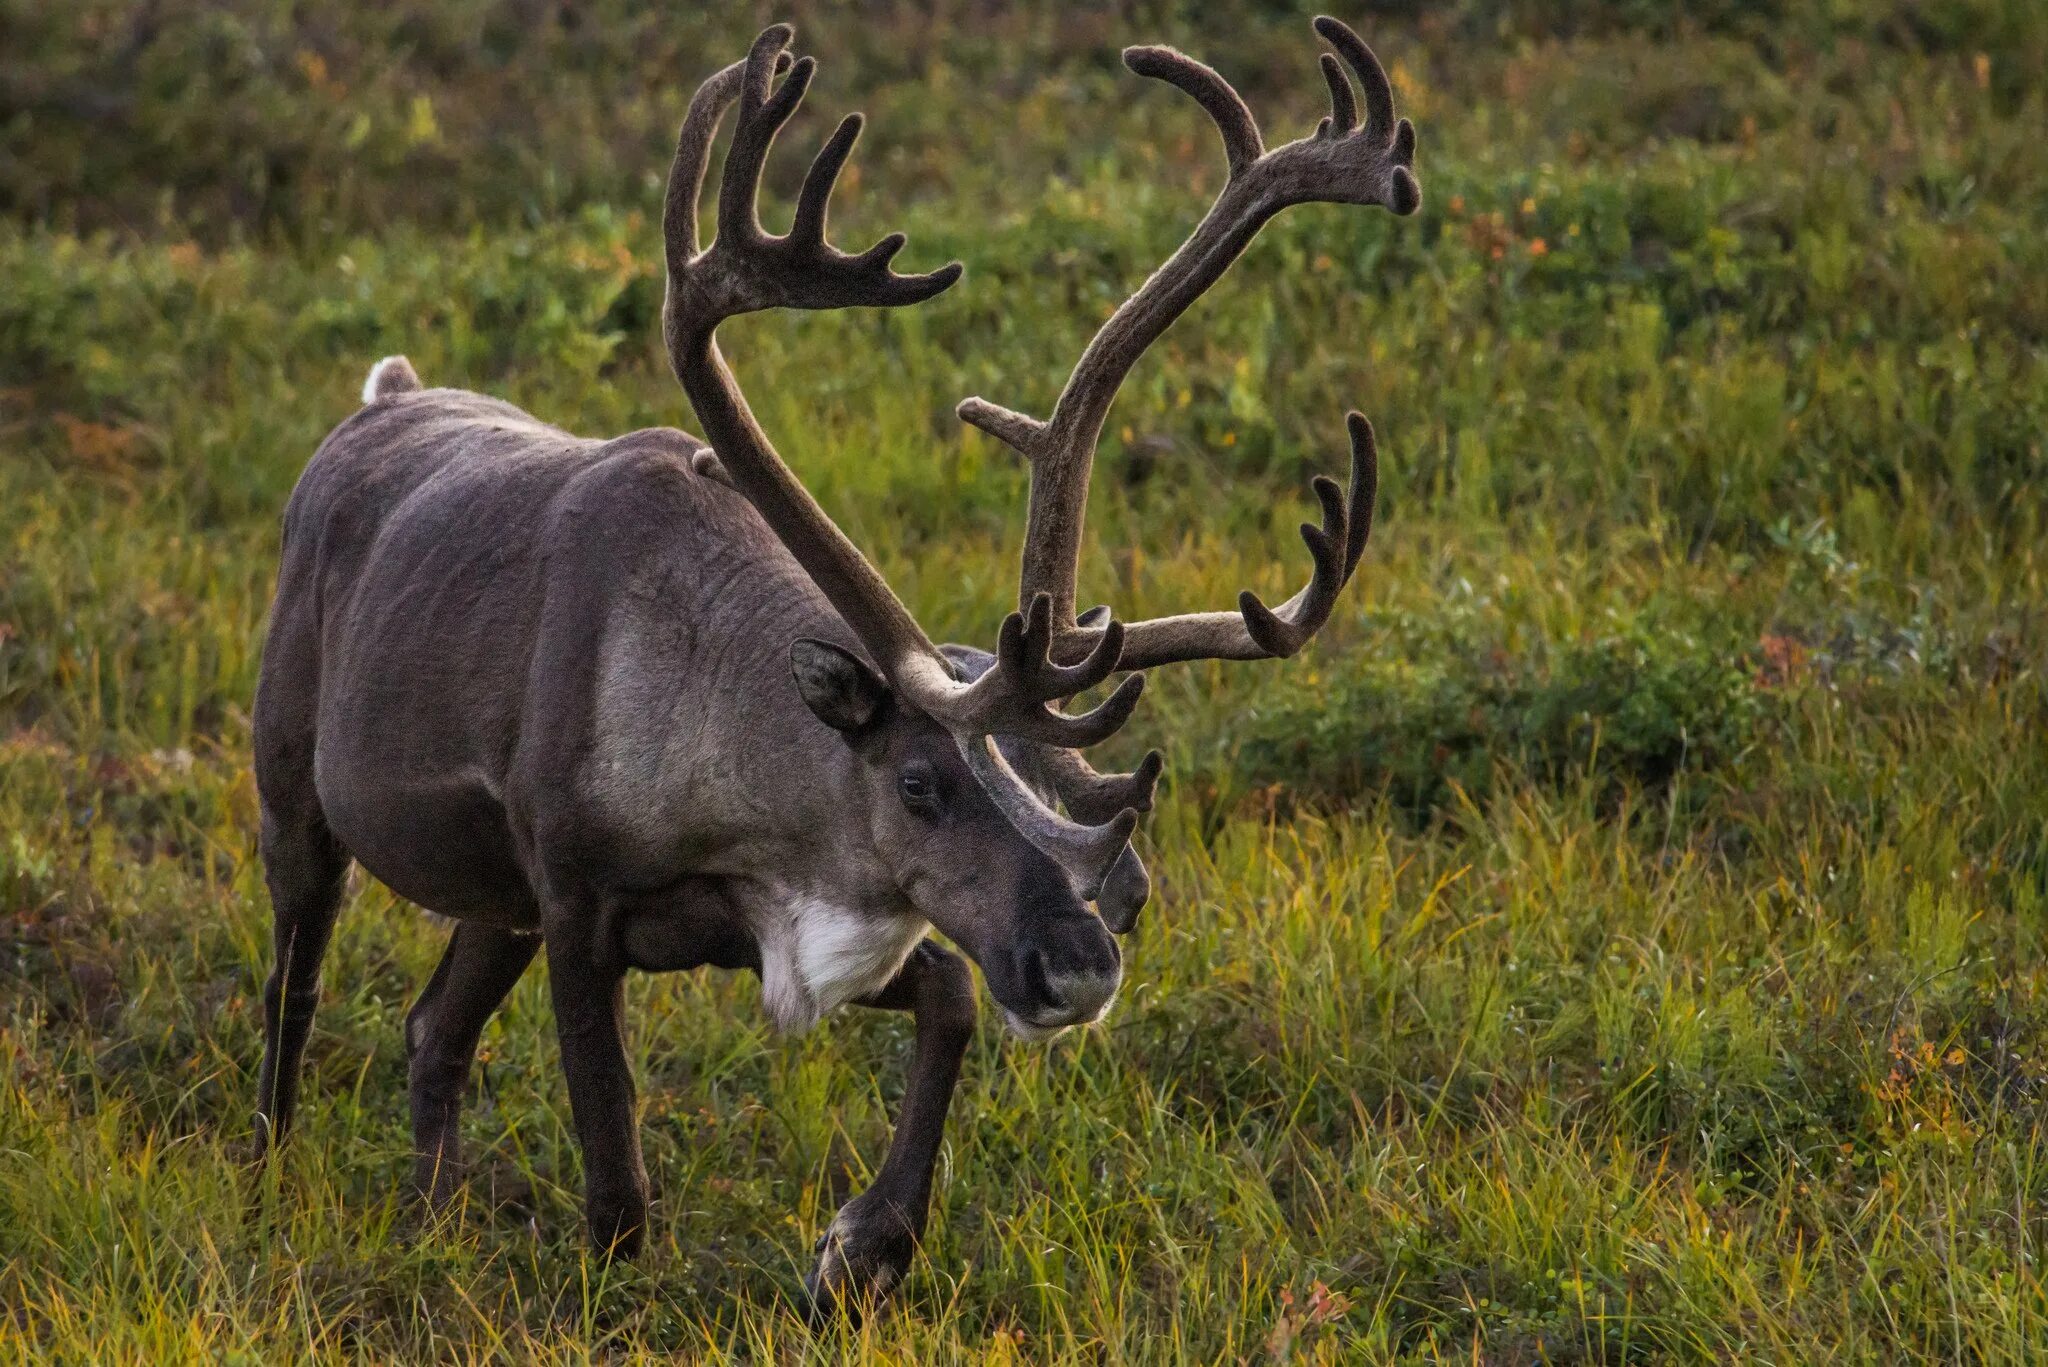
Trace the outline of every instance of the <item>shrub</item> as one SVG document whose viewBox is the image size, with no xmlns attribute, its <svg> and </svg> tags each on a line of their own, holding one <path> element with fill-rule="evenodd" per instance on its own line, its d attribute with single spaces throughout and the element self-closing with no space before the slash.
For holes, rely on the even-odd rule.
<svg viewBox="0 0 2048 1367">
<path fill-rule="evenodd" d="M 1482 803 L 1505 777 L 1557 787 L 1590 780 L 1604 804 L 1626 792 L 1662 786 L 1683 770 L 1710 771 L 1729 765 L 1755 740 L 1767 718 L 1768 695 L 1757 687 L 1757 665 L 1730 630 L 1680 625 L 1646 614 L 1593 636 L 1508 649 L 1497 635 L 1467 624 L 1445 639 L 1408 621 L 1393 623 L 1391 649 L 1360 648 L 1256 718 L 1237 753 L 1244 772 L 1310 803 L 1350 804 L 1381 793 L 1418 823 L 1455 811 L 1461 792 Z"/>
</svg>

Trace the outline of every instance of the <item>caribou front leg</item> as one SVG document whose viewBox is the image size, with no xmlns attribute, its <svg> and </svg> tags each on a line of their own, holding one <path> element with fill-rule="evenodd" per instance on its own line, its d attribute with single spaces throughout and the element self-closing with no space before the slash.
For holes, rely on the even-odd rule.
<svg viewBox="0 0 2048 1367">
<path fill-rule="evenodd" d="M 806 1281 L 809 1316 L 815 1325 L 842 1313 L 857 1320 L 864 1306 L 882 1299 L 905 1275 L 926 1223 L 934 1168 L 962 1058 L 973 1033 L 977 1012 L 974 982 L 965 960 L 933 942 L 925 940 L 913 952 L 900 972 L 884 988 L 856 1004 L 912 1013 L 916 1031 L 909 1081 L 894 1137 L 875 1183 L 839 1211 L 818 1244 L 818 1263 Z"/>
<path fill-rule="evenodd" d="M 572 1116 L 583 1160 L 588 1222 L 595 1247 L 602 1256 L 633 1257 L 641 1247 L 650 1191 L 639 1142 L 634 1084 L 625 1048 L 623 1017 L 623 963 L 597 945 L 600 897 L 551 898 L 544 911 L 544 941 L 563 1070 L 568 1082 Z"/>
</svg>

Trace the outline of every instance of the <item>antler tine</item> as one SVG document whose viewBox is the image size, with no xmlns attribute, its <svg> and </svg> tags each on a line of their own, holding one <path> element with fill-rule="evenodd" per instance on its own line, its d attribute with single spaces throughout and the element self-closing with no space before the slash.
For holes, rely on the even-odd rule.
<svg viewBox="0 0 2048 1367">
<path fill-rule="evenodd" d="M 1313 485 L 1324 510 L 1321 528 L 1304 523 L 1299 530 L 1315 564 L 1310 584 L 1275 612 L 1248 588 L 1240 594 L 1239 604 L 1244 628 L 1265 654 L 1282 658 L 1294 655 L 1324 625 L 1362 553 L 1369 534 L 1377 489 L 1377 451 L 1373 429 L 1363 415 L 1354 412 L 1346 416 L 1353 448 L 1349 493 L 1340 493 L 1333 479 L 1318 475 Z"/>
<path fill-rule="evenodd" d="M 1105 775 L 1094 770 L 1078 752 L 1029 746 L 1027 757 L 1073 819 L 1085 823 L 1104 822 L 1123 810 L 1142 812 L 1151 810 L 1154 789 L 1163 768 L 1163 758 L 1157 750 L 1150 751 L 1133 773 Z M 1119 935 L 1129 933 L 1151 892 L 1151 877 L 1134 846 L 1126 846 L 1106 875 L 1095 901 L 1107 927 Z"/>
<path fill-rule="evenodd" d="M 1076 893 L 1090 902 L 1100 897 L 1105 881 L 1126 851 L 1138 818 L 1137 811 L 1126 806 L 1105 824 L 1085 825 L 1064 819 L 1038 799 L 1026 782 L 1014 771 L 989 736 L 980 736 L 959 742 L 967 766 L 1010 822 L 1035 846 L 1066 868 L 1076 881 Z"/>
<path fill-rule="evenodd" d="M 1157 750 L 1150 751 L 1135 771 L 1125 774 L 1099 774 L 1076 751 L 1031 747 L 1029 757 L 1070 816 L 1084 823 L 1105 822 L 1121 811 L 1145 812 L 1151 810 L 1154 788 L 1163 768 L 1163 758 Z M 1134 845 L 1126 845 L 1105 875 L 1095 901 L 1107 928 L 1119 935 L 1129 934 L 1151 893 L 1151 877 Z"/>
<path fill-rule="evenodd" d="M 1149 751 L 1134 772 L 1108 775 L 1097 771 L 1076 751 L 1047 749 L 1038 753 L 1039 762 L 1062 805 L 1076 821 L 1097 825 L 1125 808 L 1141 812 L 1150 812 L 1157 782 L 1163 771 L 1163 755 L 1156 749 Z"/>
<path fill-rule="evenodd" d="M 1132 674 L 1094 711 L 1070 716 L 1048 705 L 1099 683 L 1118 667 L 1122 627 L 1105 623 L 1086 658 L 1070 665 L 1053 660 L 1054 629 L 1050 603 L 1005 622 L 999 666 L 971 683 L 962 683 L 882 577 L 818 505 L 763 434 L 716 345 L 715 328 L 726 317 L 772 307 L 823 308 L 914 303 L 949 287 L 961 274 L 957 261 L 929 274 L 898 276 L 889 267 L 905 240 L 894 232 L 857 256 L 838 251 L 824 237 L 829 196 L 862 127 L 857 114 L 841 122 L 808 169 L 789 234 L 771 237 L 760 224 L 755 205 L 765 162 L 777 133 L 794 113 L 816 69 L 812 57 L 789 61 L 790 27 L 776 24 L 757 37 L 747 59 L 707 80 L 693 100 L 678 142 L 665 213 L 669 282 L 663 325 L 672 365 L 691 398 L 727 481 L 747 498 L 861 641 L 906 704 L 948 728 L 1012 823 L 1083 885 L 1095 889 L 1118 863 L 1136 813 L 1121 813 L 1098 826 L 1082 826 L 1049 809 L 1007 766 L 987 764 L 988 736 L 998 732 L 1053 746 L 1086 746 L 1107 737 L 1127 721 L 1143 689 L 1142 675 Z M 737 101 L 740 114 L 721 183 L 717 240 L 699 251 L 695 211 L 709 148 L 724 108 Z M 778 87 L 773 74 L 787 67 L 789 74 Z"/>
<path fill-rule="evenodd" d="M 971 397 L 961 401 L 956 407 L 957 416 L 1008 445 L 1028 459 L 1034 458 L 1040 449 L 1048 426 L 1044 422 L 977 397 Z"/>
<path fill-rule="evenodd" d="M 1343 573 L 1347 579 L 1356 569 L 1372 532 L 1377 500 L 1379 474 L 1378 453 L 1375 428 L 1364 414 L 1354 410 L 1345 417 L 1352 450 L 1352 483 L 1347 506 L 1349 511 Z"/>
<path fill-rule="evenodd" d="M 664 236 L 669 268 L 673 273 L 701 252 L 698 211 L 712 143 L 725 110 L 735 100 L 749 63 L 744 59 L 723 69 L 702 83 L 692 99 L 678 135 L 678 144 L 668 183 L 664 209 Z M 788 69 L 789 57 L 785 51 L 776 56 L 776 71 Z"/>
<path fill-rule="evenodd" d="M 1354 95 L 1349 82 L 1336 58 L 1331 54 L 1325 53 L 1320 55 L 1319 64 L 1331 96 L 1332 113 L 1318 128 L 1318 136 L 1342 136 L 1350 133 L 1356 125 L 1356 109 Z"/>
<path fill-rule="evenodd" d="M 739 93 L 739 118 L 725 162 L 718 203 L 718 229 L 721 240 L 760 242 L 768 236 L 759 221 L 756 207 L 761 176 L 775 137 L 799 105 L 817 68 L 814 57 L 797 58 L 781 85 L 772 87 L 772 78 L 794 36 L 791 26 L 777 23 L 757 37 L 745 63 Z"/>
<path fill-rule="evenodd" d="M 1364 136 L 1383 146 L 1390 144 L 1394 130 L 1394 119 L 1392 90 L 1384 69 L 1371 49 L 1349 26 L 1330 16 L 1317 16 L 1312 23 L 1315 31 L 1339 53 L 1356 74 L 1364 94 L 1366 113 Z"/>
<path fill-rule="evenodd" d="M 1100 774 L 1078 752 L 1025 742 L 1008 741 L 1003 751 L 1032 776 L 1033 784 L 1055 795 L 1070 817 L 1085 824 L 1109 823 L 1125 811 L 1143 812 L 1151 809 L 1154 788 L 1164 766 L 1158 750 L 1150 751 L 1135 771 L 1125 774 Z M 1134 846 L 1126 845 L 1105 874 L 1095 900 L 1105 924 L 1116 934 L 1128 934 L 1151 893 L 1151 877 Z"/>
<path fill-rule="evenodd" d="M 1230 172 L 1234 177 L 1265 154 L 1263 141 L 1254 116 L 1234 88 L 1216 71 L 1199 61 L 1170 47 L 1146 45 L 1126 48 L 1122 55 L 1125 66 L 1136 74 L 1170 83 L 1198 102 L 1216 124 L 1224 142 Z"/>
<path fill-rule="evenodd" d="M 844 166 L 859 138 L 864 122 L 862 114 L 856 112 L 846 115 L 814 159 L 803 182 L 790 232 L 792 238 L 820 244 L 824 243 L 830 197 Z"/>
<path fill-rule="evenodd" d="M 1152 887 L 1150 875 L 1134 845 L 1126 845 L 1104 880 L 1096 898 L 1097 907 L 1107 928 L 1117 935 L 1126 935 L 1134 929 L 1138 914 L 1149 899 Z"/>
</svg>

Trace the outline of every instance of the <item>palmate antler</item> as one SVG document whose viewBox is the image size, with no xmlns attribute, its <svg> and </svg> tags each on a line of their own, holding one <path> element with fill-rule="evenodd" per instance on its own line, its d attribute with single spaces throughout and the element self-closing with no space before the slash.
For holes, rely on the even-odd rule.
<svg viewBox="0 0 2048 1367">
<path fill-rule="evenodd" d="M 716 326 L 727 317 L 773 307 L 816 309 L 920 303 L 950 286 L 961 274 L 957 262 L 925 275 L 897 276 L 888 265 L 905 241 L 893 233 L 860 255 L 841 252 L 825 236 L 829 195 L 862 127 L 859 114 L 848 116 L 820 151 L 806 176 L 789 233 L 773 237 L 759 223 L 756 203 L 763 166 L 776 134 L 796 110 L 816 67 L 812 58 L 787 61 L 792 29 L 776 24 L 757 37 L 747 59 L 711 77 L 696 93 L 679 136 L 664 215 L 668 278 L 663 327 L 671 361 L 732 484 L 745 495 L 861 641 L 904 702 L 949 729 L 978 780 L 1021 833 L 1064 868 L 1090 900 L 1126 851 L 1138 814 L 1128 807 L 1085 826 L 1049 808 L 1011 768 L 990 740 L 996 733 L 1058 749 L 1090 745 L 1112 734 L 1129 718 L 1143 685 L 1134 673 L 1092 711 L 1072 716 L 1050 706 L 1100 683 L 1119 666 L 1124 632 L 1112 621 L 1098 627 L 1090 650 L 1055 662 L 1053 604 L 1049 595 L 1032 595 L 1002 624 L 993 668 L 963 682 L 886 583 L 789 470 L 755 420 L 714 339 Z M 717 238 L 700 250 L 695 217 L 711 141 L 726 107 L 737 101 L 740 111 L 719 194 Z"/>
</svg>

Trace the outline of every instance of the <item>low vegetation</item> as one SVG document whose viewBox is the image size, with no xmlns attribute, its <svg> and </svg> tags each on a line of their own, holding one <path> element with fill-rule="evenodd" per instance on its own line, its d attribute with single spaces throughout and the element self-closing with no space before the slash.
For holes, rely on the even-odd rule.
<svg viewBox="0 0 2048 1367">
<path fill-rule="evenodd" d="M 587 1257 L 568 1109 L 538 967 L 487 1034 L 467 1204 L 436 1224 L 408 1208 L 400 1020 L 446 930 L 365 879 L 344 914 L 312 1048 L 302 1129 L 271 1175 L 245 1170 L 270 915 L 255 854 L 247 721 L 284 497 L 382 353 L 585 433 L 692 420 L 658 353 L 658 183 L 684 99 L 766 16 L 461 0 L 325 14 L 272 2 L 0 4 L 0 1341 L 0 1353 L 59 1361 L 493 1360 L 1252 1361 L 2032 1360 L 2048 1345 L 2048 1146 L 2048 565 L 2048 291 L 2048 19 L 2023 0 L 1691 6 L 1474 0 L 1357 16 L 1418 126 L 1425 206 L 1414 220 L 1315 207 L 1285 217 L 1130 383 L 1103 441 L 1086 588 L 1131 617 L 1289 592 L 1310 470 L 1342 467 L 1342 411 L 1363 408 L 1383 434 L 1380 523 L 1359 580 L 1316 647 L 1286 667 L 1166 670 L 1125 748 L 1169 740 L 1169 788 L 1142 838 L 1160 890 L 1131 942 L 1126 996 L 1105 1026 L 1032 1049 L 983 1029 L 955 1109 L 927 1254 L 894 1309 L 862 1329 L 810 1336 L 787 1309 L 824 1220 L 881 1154 L 904 1069 L 907 1022 L 848 1011 L 800 1040 L 770 1033 L 752 980 L 705 973 L 636 981 L 630 1007 L 657 1204 L 649 1256 L 609 1271 Z M 875 124 L 835 211 L 849 241 L 901 224 L 912 270 L 959 256 L 967 280 L 923 309 L 739 323 L 729 349 L 777 442 L 938 635 L 982 631 L 1009 591 L 1024 474 L 950 410 L 967 393 L 1041 412 L 1077 342 L 1193 219 L 1222 169 L 1200 114 L 1115 66 L 1122 42 L 1171 40 L 1228 70 L 1275 131 L 1311 123 L 1306 15 L 1146 3 L 1079 21 L 1053 7 L 818 5 L 795 17 L 826 62 L 816 108 L 865 107 Z"/>
</svg>

